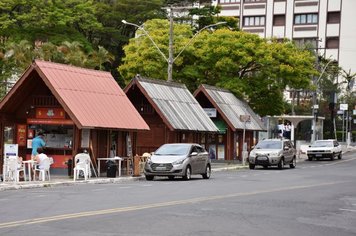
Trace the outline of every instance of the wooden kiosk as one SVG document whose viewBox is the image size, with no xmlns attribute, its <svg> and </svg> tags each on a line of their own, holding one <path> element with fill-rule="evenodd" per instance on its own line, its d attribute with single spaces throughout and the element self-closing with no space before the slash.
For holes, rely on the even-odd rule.
<svg viewBox="0 0 356 236">
<path fill-rule="evenodd" d="M 28 68 L 11 90 L 0 103 L 0 165 L 2 166 L 4 143 L 18 143 L 19 155 L 29 160 L 31 153 L 31 142 L 39 130 L 44 131 L 46 144 L 45 153 L 54 159 L 52 170 L 59 173 L 67 173 L 67 162 L 84 149 L 88 151 L 94 164 L 96 164 L 96 158 L 115 156 L 125 157 L 136 153 L 136 145 L 137 131 L 149 130 L 148 126 L 136 110 L 109 72 L 98 71 L 60 64 L 35 60 Z"/>
</svg>

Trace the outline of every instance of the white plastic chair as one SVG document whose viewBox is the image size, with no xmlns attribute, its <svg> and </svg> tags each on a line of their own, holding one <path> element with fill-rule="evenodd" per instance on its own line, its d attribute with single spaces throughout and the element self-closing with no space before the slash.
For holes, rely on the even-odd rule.
<svg viewBox="0 0 356 236">
<path fill-rule="evenodd" d="M 86 180 L 90 177 L 90 158 L 89 154 L 85 153 L 80 153 L 76 155 L 74 159 L 75 167 L 73 168 L 74 172 L 74 181 L 77 179 L 79 179 L 79 175 L 82 170 L 84 177 L 85 181 Z"/>
<path fill-rule="evenodd" d="M 7 159 L 6 167 L 7 169 L 7 176 L 8 180 L 19 182 L 20 173 L 22 170 L 24 177 L 25 181 L 27 180 L 26 177 L 25 169 L 23 164 L 20 162 L 18 157 L 11 157 Z"/>
<path fill-rule="evenodd" d="M 48 179 L 49 182 L 50 180 L 50 168 L 51 162 L 50 158 L 46 158 L 42 160 L 41 166 L 39 169 L 37 165 L 35 167 L 35 173 L 38 172 L 39 172 L 39 180 L 45 181 L 47 175 Z"/>
</svg>

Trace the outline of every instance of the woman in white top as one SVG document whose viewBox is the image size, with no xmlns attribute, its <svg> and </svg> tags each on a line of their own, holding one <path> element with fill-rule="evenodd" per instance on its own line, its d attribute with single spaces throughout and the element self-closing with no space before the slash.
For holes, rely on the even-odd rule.
<svg viewBox="0 0 356 236">
<path fill-rule="evenodd" d="M 47 155 L 43 153 L 43 149 L 42 148 L 38 148 L 37 151 L 38 153 L 35 158 L 36 158 L 37 165 L 37 169 L 42 169 L 44 168 L 42 164 L 44 159 L 48 158 L 48 156 Z"/>
</svg>

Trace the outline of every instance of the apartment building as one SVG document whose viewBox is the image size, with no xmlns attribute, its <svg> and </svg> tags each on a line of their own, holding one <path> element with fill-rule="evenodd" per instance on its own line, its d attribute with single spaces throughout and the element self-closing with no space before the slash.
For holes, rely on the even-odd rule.
<svg viewBox="0 0 356 236">
<path fill-rule="evenodd" d="M 342 68 L 347 71 L 356 72 L 356 26 L 355 22 L 356 18 L 355 12 L 356 6 L 356 0 L 214 0 L 213 4 L 219 4 L 222 8 L 220 16 L 231 16 L 239 18 L 240 26 L 242 30 L 260 35 L 262 37 L 268 38 L 272 37 L 293 39 L 298 44 L 310 43 L 314 47 L 318 49 L 319 53 L 327 58 L 331 58 L 337 60 Z"/>
</svg>

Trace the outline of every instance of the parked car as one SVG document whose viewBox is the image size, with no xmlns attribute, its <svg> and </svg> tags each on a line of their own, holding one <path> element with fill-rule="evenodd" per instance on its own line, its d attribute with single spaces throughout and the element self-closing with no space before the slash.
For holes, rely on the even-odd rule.
<svg viewBox="0 0 356 236">
<path fill-rule="evenodd" d="M 267 168 L 270 166 L 276 166 L 280 169 L 283 169 L 284 166 L 289 164 L 290 168 L 296 168 L 296 151 L 292 143 L 289 139 L 264 139 L 259 142 L 251 151 L 248 158 L 249 164 L 249 169 L 254 169 L 258 165 L 265 167 L 263 168 Z"/>
<path fill-rule="evenodd" d="M 145 165 L 144 172 L 146 180 L 153 180 L 155 176 L 166 176 L 170 179 L 173 179 L 177 176 L 183 177 L 183 179 L 187 180 L 191 179 L 191 175 L 199 174 L 205 179 L 209 179 L 211 175 L 211 163 L 208 152 L 204 148 L 198 144 L 182 143 L 172 143 L 168 144 L 165 144 L 156 150 L 153 154 L 147 161 Z"/>
<path fill-rule="evenodd" d="M 308 147 L 307 152 L 308 160 L 311 161 L 314 159 L 320 160 L 318 159 L 322 158 L 328 158 L 332 161 L 337 157 L 339 158 L 337 159 L 342 159 L 342 148 L 340 144 L 335 140 L 330 139 L 328 140 L 319 140 L 315 141 Z"/>
</svg>

